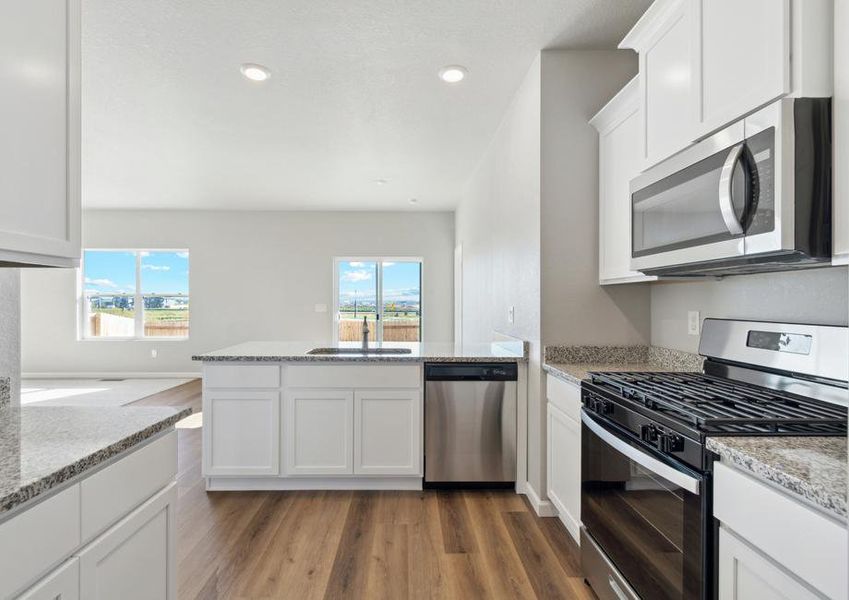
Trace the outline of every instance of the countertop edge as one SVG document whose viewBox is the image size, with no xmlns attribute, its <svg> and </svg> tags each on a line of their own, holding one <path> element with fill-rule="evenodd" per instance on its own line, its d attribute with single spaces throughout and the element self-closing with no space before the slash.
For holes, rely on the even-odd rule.
<svg viewBox="0 0 849 600">
<path fill-rule="evenodd" d="M 200 362 L 315 362 L 320 363 L 331 362 L 354 363 L 421 363 L 425 362 L 440 363 L 527 363 L 529 358 L 520 356 L 485 356 L 467 357 L 459 356 L 455 357 L 435 356 L 372 356 L 304 355 L 261 356 L 241 355 L 219 355 L 215 356 L 195 355 L 190 359 Z"/>
<path fill-rule="evenodd" d="M 112 458 L 136 446 L 159 433 L 172 427 L 179 421 L 193 413 L 191 407 L 184 407 L 173 414 L 115 442 L 77 460 L 53 472 L 23 486 L 10 494 L 0 498 L 0 520 L 5 519 L 8 513 L 16 509 L 21 505 L 41 496 L 54 488 L 95 468 Z"/>
<path fill-rule="evenodd" d="M 833 517 L 843 522 L 847 522 L 847 499 L 832 493 L 827 490 L 765 463 L 749 453 L 729 446 L 716 438 L 708 437 L 706 443 L 706 448 L 719 455 L 721 460 L 726 461 L 735 467 L 756 477 L 767 481 L 783 489 L 802 497 Z"/>
<path fill-rule="evenodd" d="M 581 385 L 582 380 L 579 378 L 559 368 L 545 362 L 542 366 L 544 371 L 559 379 L 572 384 Z"/>
</svg>

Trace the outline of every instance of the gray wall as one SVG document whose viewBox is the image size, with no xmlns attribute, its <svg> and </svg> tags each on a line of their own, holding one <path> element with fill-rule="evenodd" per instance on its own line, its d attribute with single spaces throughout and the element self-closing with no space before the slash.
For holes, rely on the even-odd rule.
<svg viewBox="0 0 849 600">
<path fill-rule="evenodd" d="M 528 481 L 537 493 L 545 498 L 545 396 L 541 360 L 543 343 L 644 343 L 649 340 L 649 289 L 637 286 L 611 292 L 597 286 L 597 136 L 587 121 L 637 72 L 634 53 L 615 51 L 543 51 L 530 69 L 474 175 L 456 211 L 456 240 L 463 248 L 463 341 L 488 341 L 496 331 L 530 341 L 528 405 Z M 515 307 L 515 323 L 508 323 L 508 308 Z"/>
<path fill-rule="evenodd" d="M 453 337 L 453 214 L 436 212 L 216 212 L 194 211 L 85 211 L 83 223 L 85 248 L 188 248 L 190 252 L 190 285 L 191 307 L 190 339 L 183 341 L 80 341 L 77 337 L 77 270 L 27 270 L 22 279 L 22 364 L 24 373 L 149 373 L 198 371 L 199 367 L 189 356 L 249 340 L 287 340 L 329 342 L 332 330 L 332 257 L 364 255 L 423 256 L 423 283 L 424 339 L 431 341 L 451 341 Z M 315 313 L 314 304 L 328 304 L 328 313 Z M 159 352 L 156 360 L 150 357 L 153 347 Z"/>
<path fill-rule="evenodd" d="M 19 400 L 20 379 L 20 275 L 17 269 L 0 268 L 0 377 L 11 377 L 11 390 L 13 403 L 17 404 Z"/>
<path fill-rule="evenodd" d="M 651 340 L 654 345 L 693 352 L 698 350 L 698 337 L 687 334 L 687 311 L 698 310 L 702 319 L 708 317 L 731 318 L 842 325 L 846 325 L 849 314 L 847 266 L 796 272 L 790 272 L 732 277 L 720 280 L 676 282 L 658 282 L 651 284 Z"/>
</svg>

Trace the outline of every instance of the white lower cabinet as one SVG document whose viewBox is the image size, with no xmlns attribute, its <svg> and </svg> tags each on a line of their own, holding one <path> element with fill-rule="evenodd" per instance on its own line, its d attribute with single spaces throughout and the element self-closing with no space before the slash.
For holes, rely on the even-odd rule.
<svg viewBox="0 0 849 600">
<path fill-rule="evenodd" d="M 354 396 L 354 473 L 366 475 L 420 475 L 422 471 L 421 459 L 422 405 L 419 390 L 376 390 L 372 391 L 355 391 Z"/>
<path fill-rule="evenodd" d="M 347 475 L 353 473 L 353 415 L 354 391 L 333 389 L 323 390 L 305 389 L 301 390 L 288 390 L 284 395 L 284 428 L 286 473 L 290 475 Z"/>
<path fill-rule="evenodd" d="M 547 412 L 548 455 L 547 460 L 548 497 L 558 511 L 560 519 L 576 541 L 580 536 L 580 473 L 581 425 L 549 402 Z"/>
<path fill-rule="evenodd" d="M 278 391 L 251 391 L 205 390 L 203 398 L 204 425 L 203 430 L 204 443 L 203 468 L 205 475 L 279 475 L 280 400 Z"/>
<path fill-rule="evenodd" d="M 719 571 L 718 596 L 720 600 L 820 600 L 824 597 L 814 592 L 724 527 L 720 527 L 718 565 Z"/>
<path fill-rule="evenodd" d="M 20 600 L 76 600 L 80 599 L 79 578 L 79 559 L 74 557 L 56 569 L 34 586 L 19 596 Z"/>
<path fill-rule="evenodd" d="M 175 525 L 176 483 L 172 483 L 85 548 L 79 555 L 79 565 L 80 597 L 89 600 L 171 600 L 175 598 Z"/>
</svg>

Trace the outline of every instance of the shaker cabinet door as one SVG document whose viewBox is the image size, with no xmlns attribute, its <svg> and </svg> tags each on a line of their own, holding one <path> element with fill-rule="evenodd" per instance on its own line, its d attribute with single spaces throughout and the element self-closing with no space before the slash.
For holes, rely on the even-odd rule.
<svg viewBox="0 0 849 600">
<path fill-rule="evenodd" d="M 353 414 L 354 394 L 351 390 L 328 389 L 286 390 L 284 397 L 284 430 L 286 475 L 348 475 L 353 473 Z"/>
<path fill-rule="evenodd" d="M 548 467 L 548 495 L 558 512 L 560 518 L 577 543 L 579 537 L 580 522 L 581 460 L 581 425 L 549 403 L 547 419 L 548 449 L 547 457 Z"/>
<path fill-rule="evenodd" d="M 364 475 L 420 475 L 422 471 L 422 445 L 421 441 L 422 421 L 421 391 L 417 390 L 385 390 L 363 391 L 357 390 L 354 395 L 354 473 Z"/>
</svg>

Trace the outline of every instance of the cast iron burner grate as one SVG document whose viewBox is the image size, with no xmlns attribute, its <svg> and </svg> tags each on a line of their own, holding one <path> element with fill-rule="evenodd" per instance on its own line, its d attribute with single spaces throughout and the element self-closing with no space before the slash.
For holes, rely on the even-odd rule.
<svg viewBox="0 0 849 600">
<path fill-rule="evenodd" d="M 847 409 L 830 403 L 737 381 L 691 372 L 599 372 L 590 374 L 592 383 L 642 405 L 648 409 L 706 433 L 746 435 L 771 434 L 811 435 L 845 435 L 847 431 Z"/>
</svg>

